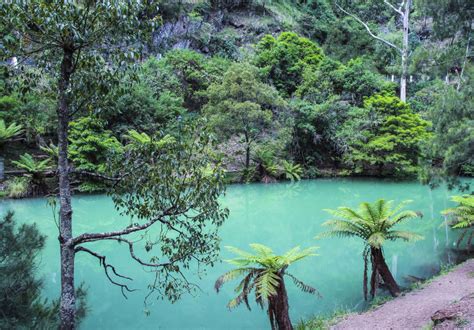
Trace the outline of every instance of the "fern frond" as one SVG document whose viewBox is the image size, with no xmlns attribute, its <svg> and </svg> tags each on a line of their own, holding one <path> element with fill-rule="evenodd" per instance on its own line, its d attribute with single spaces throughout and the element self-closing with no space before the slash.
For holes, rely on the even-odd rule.
<svg viewBox="0 0 474 330">
<path fill-rule="evenodd" d="M 223 285 L 223 284 L 236 278 L 242 275 L 253 271 L 255 269 L 253 268 L 238 268 L 227 272 L 219 277 L 216 281 L 214 287 L 217 293 L 220 289 Z"/>
<path fill-rule="evenodd" d="M 286 265 L 289 265 L 293 263 L 306 257 L 312 256 L 316 256 L 318 255 L 314 252 L 320 247 L 310 247 L 303 250 L 302 249 L 301 251 L 299 246 L 298 246 L 285 253 L 281 258 Z"/>
<path fill-rule="evenodd" d="M 268 256 L 273 254 L 273 253 L 272 249 L 264 245 L 256 243 L 249 244 L 249 246 L 256 252 L 262 256 Z"/>
<path fill-rule="evenodd" d="M 258 275 L 256 279 L 256 284 L 255 288 L 259 296 L 264 300 L 268 300 L 272 296 L 276 295 L 279 284 L 280 277 L 272 270 L 265 270 Z"/>
<path fill-rule="evenodd" d="M 415 241 L 424 239 L 424 237 L 423 236 L 412 232 L 406 231 L 389 231 L 386 237 L 387 239 L 392 240 L 401 239 L 408 242 L 411 241 Z"/>
<path fill-rule="evenodd" d="M 319 297 L 323 297 L 322 296 L 318 291 L 317 289 L 311 286 L 306 284 L 297 278 L 293 275 L 289 273 L 285 272 L 285 275 L 290 277 L 293 281 L 296 286 L 302 291 L 311 294 L 315 294 Z"/>
</svg>

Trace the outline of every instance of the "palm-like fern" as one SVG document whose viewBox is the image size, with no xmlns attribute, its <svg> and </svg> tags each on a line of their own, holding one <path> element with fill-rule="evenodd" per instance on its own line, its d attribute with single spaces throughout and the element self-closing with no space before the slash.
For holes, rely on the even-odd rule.
<svg viewBox="0 0 474 330">
<path fill-rule="evenodd" d="M 364 261 L 364 297 L 367 298 L 367 266 L 370 252 L 373 272 L 371 281 L 372 291 L 371 289 L 372 296 L 375 294 L 377 274 L 381 275 L 393 295 L 397 295 L 399 291 L 398 287 L 387 267 L 382 252 L 383 244 L 387 241 L 392 241 L 400 239 L 406 241 L 411 241 L 422 239 L 422 236 L 412 232 L 407 231 L 395 230 L 394 227 L 399 224 L 410 219 L 421 216 L 419 212 L 405 210 L 401 212 L 402 208 L 410 201 L 401 202 L 398 206 L 393 207 L 393 201 L 387 201 L 382 198 L 373 203 L 362 202 L 357 211 L 348 207 L 341 207 L 336 210 L 326 210 L 336 218 L 328 221 L 322 225 L 330 227 L 330 230 L 316 237 L 326 237 L 358 237 L 364 240 L 366 245 L 363 253 Z"/>
<path fill-rule="evenodd" d="M 22 132 L 22 126 L 15 123 L 11 123 L 8 127 L 6 124 L 4 120 L 0 120 L 0 145 L 1 145 L 12 138 L 17 136 L 21 134 Z"/>
<path fill-rule="evenodd" d="M 49 169 L 50 165 L 49 166 L 50 159 L 46 159 L 41 161 L 35 160 L 31 154 L 25 153 L 25 154 L 21 155 L 18 161 L 12 161 L 12 165 L 13 164 L 19 168 L 26 170 L 29 173 L 34 175 L 39 174 L 40 174 L 48 169 Z"/>
<path fill-rule="evenodd" d="M 474 195 L 465 195 L 463 196 L 453 196 L 452 201 L 459 203 L 456 207 L 447 209 L 442 212 L 443 215 L 449 216 L 450 220 L 450 225 L 455 229 L 462 229 L 462 232 L 457 242 L 458 247 L 465 237 L 467 237 L 467 245 L 469 249 L 473 241 L 474 235 L 474 231 L 472 228 L 474 225 Z"/>
<path fill-rule="evenodd" d="M 258 164 L 257 169 L 261 178 L 262 182 L 268 183 L 276 181 L 278 174 L 279 169 L 277 164 L 275 155 L 272 149 L 264 147 L 261 147 L 255 151 L 254 156 L 254 161 Z"/>
<path fill-rule="evenodd" d="M 144 144 L 151 143 L 152 140 L 150 136 L 144 132 L 140 133 L 135 130 L 129 130 L 125 137 L 132 141 L 140 144 Z"/>
<path fill-rule="evenodd" d="M 284 281 L 284 275 L 290 277 L 298 288 L 305 292 L 312 294 L 317 294 L 316 289 L 304 283 L 291 274 L 286 271 L 287 267 L 296 262 L 306 257 L 315 255 L 316 246 L 302 250 L 297 246 L 281 256 L 276 256 L 270 248 L 260 244 L 250 244 L 250 247 L 254 250 L 254 254 L 243 251 L 234 247 L 226 247 L 239 257 L 225 261 L 237 267 L 219 277 L 215 284 L 215 288 L 218 293 L 223 284 L 237 278 L 244 277 L 234 291 L 239 294 L 227 304 L 230 309 L 238 306 L 243 303 L 250 309 L 249 300 L 249 296 L 254 290 L 256 303 L 262 307 L 268 304 L 268 312 L 272 328 L 279 324 L 279 320 L 282 318 L 289 320 L 288 307 L 281 309 L 281 302 L 287 302 L 286 291 Z"/>
<path fill-rule="evenodd" d="M 293 181 L 298 181 L 302 178 L 301 177 L 303 171 L 300 164 L 294 164 L 294 163 L 283 160 L 282 163 L 286 179 Z"/>
<path fill-rule="evenodd" d="M 57 146 L 51 142 L 50 143 L 48 146 L 40 146 L 40 149 L 47 154 L 48 154 L 50 160 L 57 162 L 57 161 L 59 157 L 59 150 L 58 146 Z"/>
</svg>

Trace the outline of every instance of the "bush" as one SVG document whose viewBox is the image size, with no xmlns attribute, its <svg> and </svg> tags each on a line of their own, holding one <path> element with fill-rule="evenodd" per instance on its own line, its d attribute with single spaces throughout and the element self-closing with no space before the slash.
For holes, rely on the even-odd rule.
<svg viewBox="0 0 474 330">
<path fill-rule="evenodd" d="M 298 36 L 295 32 L 283 32 L 276 38 L 270 35 L 265 35 L 257 45 L 257 50 L 256 65 L 261 68 L 264 75 L 280 90 L 290 95 L 294 92 L 301 81 L 304 70 L 310 67 L 315 67 L 319 64 L 323 57 L 322 49 L 315 43 L 306 38 Z"/>
<path fill-rule="evenodd" d="M 6 182 L 6 196 L 9 198 L 22 198 L 27 196 L 29 192 L 29 190 L 31 179 L 27 177 L 16 177 Z"/>
</svg>

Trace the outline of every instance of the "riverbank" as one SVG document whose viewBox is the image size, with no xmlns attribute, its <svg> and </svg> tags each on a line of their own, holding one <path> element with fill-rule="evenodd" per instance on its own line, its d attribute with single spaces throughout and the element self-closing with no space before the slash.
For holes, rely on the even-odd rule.
<svg viewBox="0 0 474 330">
<path fill-rule="evenodd" d="M 474 259 L 470 259 L 456 267 L 447 274 L 438 277 L 421 286 L 421 288 L 407 293 L 398 298 L 389 301 L 377 308 L 360 314 L 349 314 L 330 329 L 421 329 L 425 328 L 454 329 L 459 328 L 474 329 Z"/>
</svg>

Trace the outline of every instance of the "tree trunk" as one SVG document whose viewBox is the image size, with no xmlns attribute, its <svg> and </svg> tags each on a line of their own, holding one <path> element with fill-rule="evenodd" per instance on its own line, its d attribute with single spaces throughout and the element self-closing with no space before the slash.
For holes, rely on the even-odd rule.
<svg viewBox="0 0 474 330">
<path fill-rule="evenodd" d="M 269 299 L 269 314 L 273 312 L 273 323 L 272 321 L 272 317 L 270 317 L 270 321 L 272 324 L 272 329 L 285 330 L 291 330 L 293 329 L 291 321 L 289 315 L 289 311 L 288 298 L 284 281 L 283 279 L 284 273 L 279 273 L 280 278 L 279 285 L 277 289 L 277 294 Z"/>
<path fill-rule="evenodd" d="M 247 171 L 250 165 L 250 140 L 247 133 L 245 133 L 246 152 L 245 165 L 245 169 L 246 167 Z"/>
<path fill-rule="evenodd" d="M 403 38 L 402 55 L 401 53 L 402 61 L 402 71 L 400 87 L 400 99 L 404 102 L 406 102 L 407 94 L 407 85 L 408 65 L 408 61 L 409 41 L 408 36 L 409 38 L 409 16 L 411 4 L 411 0 L 407 0 L 405 5 L 404 12 L 402 16 L 403 20 Z"/>
<path fill-rule="evenodd" d="M 400 289 L 398 285 L 392 275 L 386 263 L 381 249 L 371 248 L 371 251 L 373 267 L 372 279 L 371 281 L 373 286 L 378 273 L 381 277 L 384 283 L 387 287 L 392 296 L 397 297 L 400 293 Z M 374 287 L 371 292 L 372 296 L 373 296 L 375 292 Z"/>
<path fill-rule="evenodd" d="M 63 57 L 61 65 L 61 75 L 59 79 L 58 88 L 59 99 L 58 104 L 58 162 L 59 184 L 60 213 L 59 217 L 60 227 L 59 237 L 61 261 L 61 284 L 60 313 L 61 329 L 75 329 L 75 301 L 74 278 L 74 248 L 71 243 L 72 235 L 72 220 L 71 193 L 69 176 L 68 153 L 68 133 L 69 117 L 68 90 L 70 86 L 70 79 L 73 69 L 73 51 L 64 49 Z"/>
</svg>

